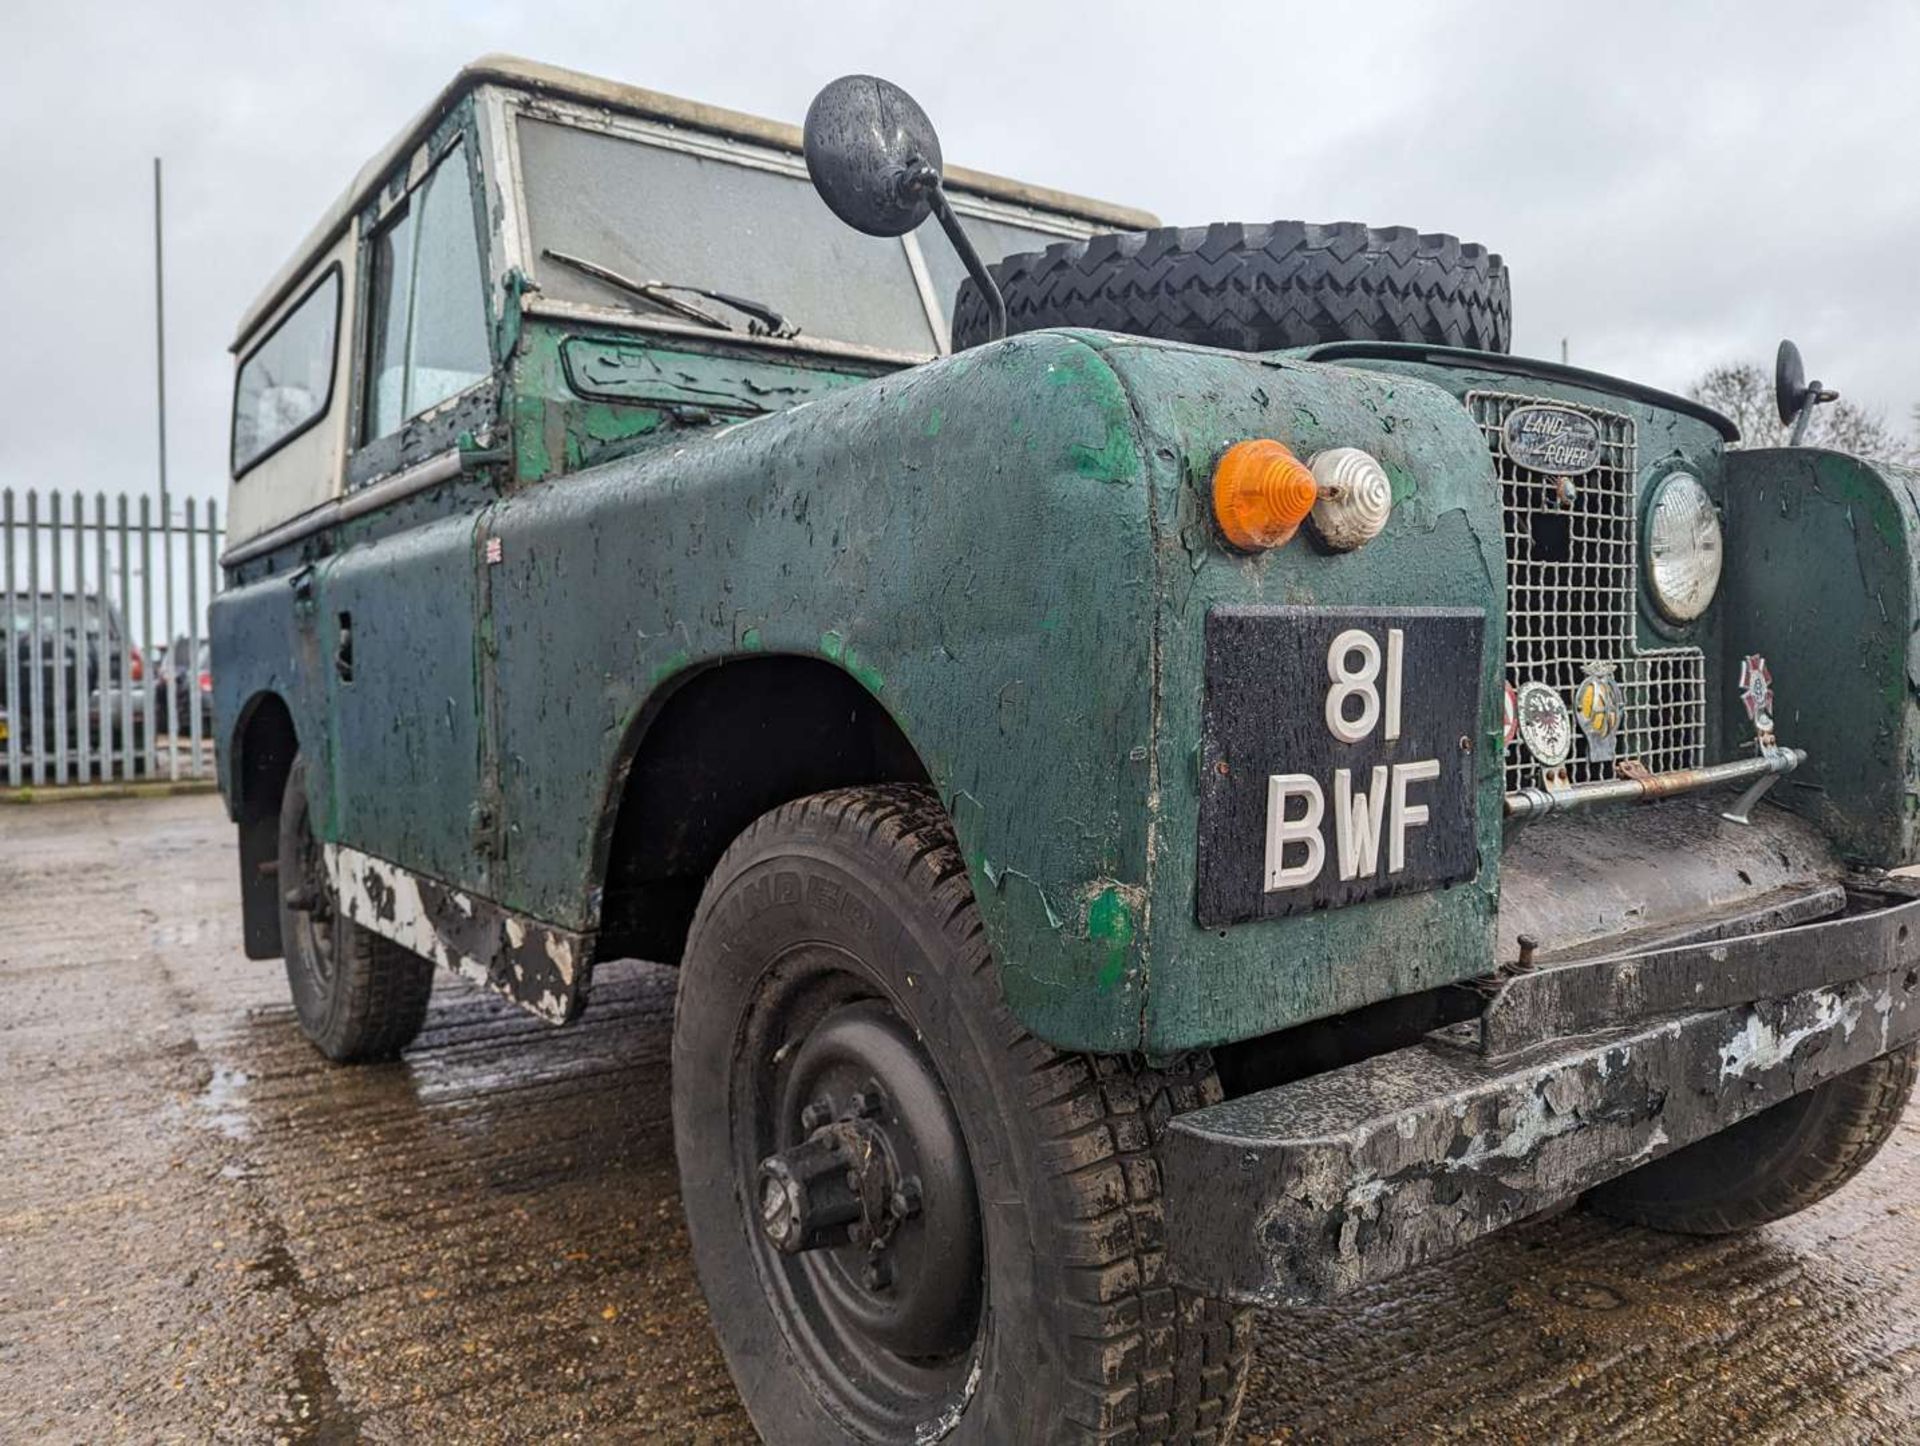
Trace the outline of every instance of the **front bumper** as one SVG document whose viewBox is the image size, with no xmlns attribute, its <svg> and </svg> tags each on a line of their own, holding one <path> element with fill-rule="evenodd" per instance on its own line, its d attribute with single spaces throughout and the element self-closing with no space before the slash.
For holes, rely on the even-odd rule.
<svg viewBox="0 0 1920 1446">
<path fill-rule="evenodd" d="M 1554 966 L 1507 980 L 1480 1020 L 1436 1033 L 1418 1045 L 1178 1116 L 1163 1144 L 1171 1267 L 1177 1279 L 1197 1288 L 1265 1306 L 1316 1303 L 1455 1251 L 1476 1239 L 1720 1129 L 1920 1037 L 1920 903 L 1888 880 L 1875 891 L 1848 890 L 1846 913 L 1822 922 Z"/>
</svg>

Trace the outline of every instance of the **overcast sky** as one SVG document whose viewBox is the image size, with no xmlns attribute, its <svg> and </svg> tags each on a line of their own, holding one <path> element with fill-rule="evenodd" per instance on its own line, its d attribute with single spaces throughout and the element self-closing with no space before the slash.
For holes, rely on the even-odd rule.
<svg viewBox="0 0 1920 1446">
<path fill-rule="evenodd" d="M 470 57 L 500 49 L 795 123 L 820 84 L 848 70 L 882 73 L 913 91 L 939 125 L 948 160 L 1142 206 L 1175 223 L 1293 218 L 1448 230 L 1502 252 L 1513 272 L 1516 351 L 1554 357 L 1566 336 L 1574 362 L 1677 390 L 1719 360 L 1769 362 L 1781 334 L 1797 338 L 1817 375 L 1903 424 L 1920 393 L 1920 5 L 1850 3 L 1820 17 L 1807 4 L 1667 5 L 1107 4 L 566 3 L 105 4 L 19 0 L 0 44 L 0 269 L 7 305 L 0 319 L 0 483 L 139 489 L 154 475 L 150 157 L 166 157 L 171 467 L 176 491 L 211 497 L 224 492 L 231 333 L 244 306 L 363 163 Z"/>
</svg>

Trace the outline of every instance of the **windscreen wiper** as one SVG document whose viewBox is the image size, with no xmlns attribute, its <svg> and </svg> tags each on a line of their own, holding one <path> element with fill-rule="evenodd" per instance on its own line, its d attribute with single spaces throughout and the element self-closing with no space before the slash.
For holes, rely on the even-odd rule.
<svg viewBox="0 0 1920 1446">
<path fill-rule="evenodd" d="M 759 302 L 702 287 L 648 280 L 635 280 L 592 261 L 548 248 L 542 256 L 649 302 L 683 318 L 714 329 L 731 332 L 737 330 L 727 320 L 672 293 L 694 294 L 719 303 L 750 317 L 749 333 L 785 339 L 798 335 L 800 328 L 772 307 Z"/>
</svg>

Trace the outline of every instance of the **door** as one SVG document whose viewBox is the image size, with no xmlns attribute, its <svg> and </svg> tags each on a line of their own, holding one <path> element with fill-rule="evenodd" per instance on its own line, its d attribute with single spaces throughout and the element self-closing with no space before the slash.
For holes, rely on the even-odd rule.
<svg viewBox="0 0 1920 1446">
<path fill-rule="evenodd" d="M 492 413 L 493 384 L 481 245 L 468 140 L 457 133 L 430 153 L 436 158 L 410 190 L 388 187 L 376 214 L 363 217 L 361 321 L 355 432 L 341 527 L 346 546 L 316 571 L 312 620 L 329 698 L 328 805 L 319 823 L 323 837 L 429 877 L 484 892 L 489 884 L 483 781 L 488 774 L 478 654 L 475 528 L 492 496 L 486 483 L 461 473 L 458 438 Z"/>
</svg>

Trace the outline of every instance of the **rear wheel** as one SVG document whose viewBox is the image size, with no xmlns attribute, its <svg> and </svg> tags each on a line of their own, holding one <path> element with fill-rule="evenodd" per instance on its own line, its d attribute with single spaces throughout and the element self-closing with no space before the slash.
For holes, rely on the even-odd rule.
<svg viewBox="0 0 1920 1446">
<path fill-rule="evenodd" d="M 279 866 L 281 942 L 296 1014 L 303 1032 L 327 1057 L 344 1063 L 393 1059 L 416 1036 L 425 1018 L 433 980 L 433 963 L 339 915 L 320 844 L 311 827 L 304 758 L 296 758 L 285 786 L 279 820 Z"/>
<path fill-rule="evenodd" d="M 1629 1222 L 1682 1233 L 1715 1235 L 1752 1228 L 1794 1214 L 1838 1190 L 1874 1157 L 1896 1127 L 1914 1087 L 1920 1046 L 1909 1046 L 1861 1066 L 1589 1192 L 1585 1203 L 1600 1213 Z"/>
<path fill-rule="evenodd" d="M 1137 1059 L 1062 1054 L 1028 1035 L 1004 1004 L 955 841 L 937 798 L 922 788 L 884 787 L 825 793 L 766 814 L 735 842 L 712 875 L 688 938 L 676 1013 L 671 1086 L 682 1189 L 694 1257 L 733 1376 L 758 1430 L 777 1446 L 943 1439 L 958 1442 L 1225 1442 L 1234 1428 L 1250 1350 L 1249 1313 L 1175 1287 L 1166 1276 L 1156 1141 L 1172 1113 L 1218 1099 L 1220 1086 L 1203 1054 L 1150 1069 Z"/>
<path fill-rule="evenodd" d="M 1324 225 L 1279 221 L 1106 234 L 1010 256 L 990 268 L 1006 299 L 1010 333 L 1049 327 L 1084 327 L 1222 348 L 1256 352 L 1351 340 L 1404 342 L 1506 353 L 1511 341 L 1511 302 L 1508 272 L 1499 256 L 1452 236 L 1347 223 Z M 953 322 L 953 348 L 964 349 L 988 339 L 988 311 L 970 279 L 960 289 Z"/>
</svg>

